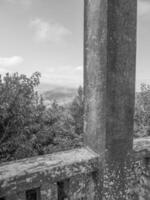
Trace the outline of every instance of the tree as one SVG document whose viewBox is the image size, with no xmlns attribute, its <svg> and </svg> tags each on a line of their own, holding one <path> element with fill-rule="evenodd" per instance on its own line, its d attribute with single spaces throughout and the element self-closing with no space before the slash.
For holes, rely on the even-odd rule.
<svg viewBox="0 0 150 200">
<path fill-rule="evenodd" d="M 77 94 L 72 103 L 70 107 L 70 111 L 72 118 L 72 124 L 75 128 L 75 133 L 79 135 L 81 135 L 83 132 L 83 122 L 84 106 L 84 99 L 83 88 L 80 86 L 78 89 Z"/>
<path fill-rule="evenodd" d="M 0 162 L 19 159 L 36 155 L 42 155 L 47 153 L 51 153 L 57 151 L 78 147 L 82 145 L 83 121 L 83 91 L 81 87 L 78 90 L 77 95 L 74 99 L 70 107 L 68 108 L 61 106 L 55 101 L 51 104 L 51 107 L 47 108 L 44 104 L 43 97 L 39 96 L 35 89 L 40 83 L 40 73 L 36 72 L 29 78 L 25 75 L 19 75 L 17 72 L 11 75 L 8 73 L 2 78 L 0 75 L 0 144 Z"/>
<path fill-rule="evenodd" d="M 32 147 L 32 140 L 33 134 L 35 134 L 41 129 L 41 125 L 40 120 L 45 108 L 43 104 L 42 100 L 34 90 L 38 86 L 40 82 L 40 73 L 36 72 L 29 78 L 25 75 L 19 75 L 17 72 L 12 75 L 8 73 L 2 78 L 0 75 L 0 135 L 0 155 L 1 161 L 4 157 L 5 160 L 10 159 L 24 157 L 25 155 L 29 156 L 34 155 L 34 151 Z"/>
<path fill-rule="evenodd" d="M 141 85 L 141 91 L 136 94 L 135 109 L 134 132 L 134 136 L 137 137 L 141 137 L 150 135 L 150 85 L 142 84 Z"/>
</svg>

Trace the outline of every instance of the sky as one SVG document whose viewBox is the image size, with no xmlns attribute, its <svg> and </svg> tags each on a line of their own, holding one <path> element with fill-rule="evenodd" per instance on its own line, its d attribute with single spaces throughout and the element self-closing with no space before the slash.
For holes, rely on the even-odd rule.
<svg viewBox="0 0 150 200">
<path fill-rule="evenodd" d="M 138 0 L 138 9 L 137 28 L 137 52 L 136 71 L 136 85 L 137 91 L 139 88 L 141 83 L 145 83 L 150 84 L 150 0 Z"/>
<path fill-rule="evenodd" d="M 41 83 L 45 84 L 69 87 L 77 87 L 82 84 L 83 80 L 83 0 L 0 0 L 0 74 L 5 74 L 7 71 L 11 73 L 16 72 L 27 74 L 29 76 L 36 71 L 38 71 L 42 73 Z M 150 12 L 150 0 L 138 0 L 138 13 L 137 46 L 136 78 L 137 90 L 142 82 L 148 83 L 150 84 Z"/>
</svg>

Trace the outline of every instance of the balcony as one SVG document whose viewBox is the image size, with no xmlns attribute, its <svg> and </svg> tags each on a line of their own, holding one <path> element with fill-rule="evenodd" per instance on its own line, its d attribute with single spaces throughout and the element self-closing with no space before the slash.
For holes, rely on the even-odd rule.
<svg viewBox="0 0 150 200">
<path fill-rule="evenodd" d="M 133 144 L 133 127 L 135 88 L 136 32 L 137 0 L 114 1 L 94 0 L 84 0 L 84 7 L 84 88 L 85 92 L 84 127 L 84 148 L 48 155 L 26 159 L 14 162 L 7 163 L 0 165 L 0 200 L 83 200 L 150 200 L 150 138 L 135 139 Z"/>
<path fill-rule="evenodd" d="M 52 154 L 48 155 L 29 158 L 13 162 L 8 162 L 0 165 L 0 199 L 11 200 L 71 200 L 93 200 L 98 199 L 98 191 L 99 193 L 97 177 L 98 177 L 99 166 L 102 158 L 97 154 L 90 149 L 85 147 L 85 148 L 71 150 Z M 129 195 L 136 197 L 139 199 L 150 199 L 150 138 L 141 138 L 134 140 L 133 164 L 133 168 L 130 191 L 129 190 Z"/>
</svg>

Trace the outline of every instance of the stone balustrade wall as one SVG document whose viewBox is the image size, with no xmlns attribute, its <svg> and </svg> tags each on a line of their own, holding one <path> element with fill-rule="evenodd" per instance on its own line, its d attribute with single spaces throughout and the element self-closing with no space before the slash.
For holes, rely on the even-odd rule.
<svg viewBox="0 0 150 200">
<path fill-rule="evenodd" d="M 0 200 L 83 200 L 85 199 L 90 200 L 94 200 L 96 197 L 96 188 L 95 190 L 96 182 L 96 174 L 98 163 L 98 155 L 86 148 L 82 148 L 69 151 L 52 154 L 39 157 L 35 157 L 7 163 L 0 165 Z"/>
<path fill-rule="evenodd" d="M 98 195 L 99 190 L 97 182 L 97 174 L 99 170 L 99 165 L 100 157 L 94 152 L 88 148 L 83 148 L 62 152 L 56 153 L 49 155 L 29 158 L 17 161 L 6 163 L 0 165 L 0 200 L 99 200 Z M 129 198 L 127 199 L 134 200 L 150 200 L 150 138 L 144 138 L 134 140 L 134 144 L 133 163 L 132 172 L 130 177 L 129 182 L 130 187 L 128 188 Z"/>
</svg>

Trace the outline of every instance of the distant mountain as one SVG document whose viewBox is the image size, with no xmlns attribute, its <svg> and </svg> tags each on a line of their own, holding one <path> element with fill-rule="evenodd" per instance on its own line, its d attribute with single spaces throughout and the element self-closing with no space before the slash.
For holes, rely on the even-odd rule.
<svg viewBox="0 0 150 200">
<path fill-rule="evenodd" d="M 37 87 L 37 91 L 41 94 L 42 94 L 47 91 L 52 90 L 58 87 L 58 86 L 50 84 L 43 83 L 39 83 L 41 84 Z"/>
<path fill-rule="evenodd" d="M 60 104 L 66 104 L 71 102 L 75 96 L 77 92 L 77 88 L 70 88 L 58 86 L 45 84 L 43 85 L 42 85 L 38 88 L 38 92 L 43 96 L 44 100 L 44 101 L 46 105 L 51 104 L 51 102 L 55 100 Z"/>
</svg>

